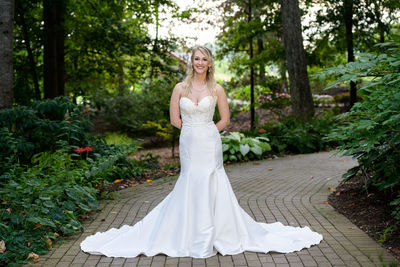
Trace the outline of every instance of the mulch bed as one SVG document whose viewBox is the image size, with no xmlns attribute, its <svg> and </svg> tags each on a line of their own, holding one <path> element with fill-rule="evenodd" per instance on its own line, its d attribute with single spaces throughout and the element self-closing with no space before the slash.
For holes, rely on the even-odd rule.
<svg viewBox="0 0 400 267">
<path fill-rule="evenodd" d="M 336 189 L 336 191 L 331 193 L 328 198 L 329 203 L 340 213 L 345 216 L 362 230 L 379 243 L 381 244 L 397 258 L 400 259 L 400 224 L 398 227 L 394 227 L 385 234 L 385 231 L 395 224 L 396 222 L 391 214 L 393 207 L 389 203 L 394 198 L 396 191 L 392 194 L 385 193 L 369 187 L 368 191 L 362 190 L 364 186 L 364 182 L 362 176 L 358 175 L 347 181 L 342 181 Z"/>
<path fill-rule="evenodd" d="M 143 183 L 148 183 L 146 184 L 152 185 L 152 181 L 171 176 L 175 176 L 179 175 L 180 169 L 181 168 L 177 167 L 168 170 L 162 169 L 150 171 L 146 172 L 143 177 L 138 177 L 134 178 L 124 179 L 115 183 L 108 184 L 107 186 L 101 189 L 101 191 L 104 191 L 110 193 L 112 192 L 121 190 L 129 187 L 133 187 Z M 112 197 L 112 195 L 109 196 Z"/>
</svg>

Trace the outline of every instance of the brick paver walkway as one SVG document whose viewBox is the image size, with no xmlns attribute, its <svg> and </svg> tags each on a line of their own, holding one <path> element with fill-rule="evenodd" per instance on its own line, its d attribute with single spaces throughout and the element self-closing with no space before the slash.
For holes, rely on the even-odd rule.
<svg viewBox="0 0 400 267">
<path fill-rule="evenodd" d="M 162 266 L 196 266 L 297 266 L 397 266 L 398 262 L 383 248 L 343 216 L 335 212 L 331 206 L 325 203 L 330 192 L 328 187 L 336 187 L 343 173 L 356 163 L 349 158 L 331 157 L 332 153 L 325 152 L 315 154 L 291 156 L 281 158 L 235 165 L 226 167 L 227 172 L 234 190 L 241 206 L 258 221 L 270 223 L 278 221 L 288 225 L 299 226 L 307 226 L 323 235 L 324 239 L 319 245 L 294 253 L 283 254 L 277 253 L 259 253 L 247 252 L 231 256 L 225 256 L 217 255 L 208 259 L 175 258 L 158 255 L 154 257 L 147 257 L 143 256 L 127 259 L 91 255 L 81 252 L 79 244 L 85 237 L 98 231 L 104 231 L 112 227 L 119 227 L 124 224 L 132 225 L 141 219 L 171 191 L 176 180 L 161 183 L 145 184 L 121 191 L 116 200 L 102 203 L 102 211 L 93 215 L 92 221 L 85 223 L 85 232 L 69 238 L 63 243 L 58 245 L 48 254 L 40 257 L 40 262 L 34 266 L 147 266 L 155 267 Z"/>
</svg>

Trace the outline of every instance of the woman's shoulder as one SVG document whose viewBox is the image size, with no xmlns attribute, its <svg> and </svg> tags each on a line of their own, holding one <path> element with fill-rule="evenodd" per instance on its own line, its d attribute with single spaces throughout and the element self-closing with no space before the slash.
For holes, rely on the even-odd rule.
<svg viewBox="0 0 400 267">
<path fill-rule="evenodd" d="M 185 87 L 185 83 L 183 82 L 177 82 L 179 83 L 175 84 L 174 90 L 179 90 L 177 91 L 182 92 L 184 87 Z"/>
<path fill-rule="evenodd" d="M 174 89 L 182 89 L 183 87 L 183 82 L 179 82 L 175 84 Z"/>
<path fill-rule="evenodd" d="M 184 96 L 184 90 L 185 92 L 184 88 L 185 86 L 184 82 L 178 82 L 175 86 L 173 90 L 173 94 L 178 95 L 180 96 L 178 97 L 180 97 Z"/>
<path fill-rule="evenodd" d="M 216 93 L 219 94 L 224 93 L 224 89 L 223 88 L 220 84 L 216 83 L 215 90 L 216 88 Z"/>
<path fill-rule="evenodd" d="M 183 82 L 179 82 L 175 85 L 174 90 L 175 91 L 176 91 L 180 93 L 182 92 L 183 88 Z"/>
</svg>

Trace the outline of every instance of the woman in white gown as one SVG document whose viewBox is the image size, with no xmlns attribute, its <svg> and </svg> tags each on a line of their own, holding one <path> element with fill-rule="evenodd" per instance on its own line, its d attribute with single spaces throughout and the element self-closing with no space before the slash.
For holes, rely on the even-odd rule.
<svg viewBox="0 0 400 267">
<path fill-rule="evenodd" d="M 180 154 L 181 170 L 180 175 L 172 191 L 152 210 L 140 221 L 133 226 L 125 225 L 118 229 L 113 228 L 103 233 L 99 232 L 86 238 L 80 245 L 83 251 L 93 254 L 99 254 L 111 257 L 135 257 L 141 254 L 152 256 L 162 253 L 172 257 L 183 257 L 206 258 L 214 255 L 218 252 L 223 255 L 231 255 L 249 251 L 266 253 L 272 251 L 286 253 L 300 250 L 319 243 L 323 236 L 307 228 L 284 226 L 279 222 L 268 224 L 254 221 L 239 205 L 223 167 L 222 146 L 219 132 L 229 123 L 229 111 L 226 96 L 222 87 L 215 83 L 212 52 L 204 46 L 197 46 L 193 50 L 187 76 L 183 82 L 176 85 L 171 96 L 170 110 L 171 124 L 181 129 L 179 150 Z M 222 119 L 215 124 L 212 120 L 216 104 Z"/>
</svg>

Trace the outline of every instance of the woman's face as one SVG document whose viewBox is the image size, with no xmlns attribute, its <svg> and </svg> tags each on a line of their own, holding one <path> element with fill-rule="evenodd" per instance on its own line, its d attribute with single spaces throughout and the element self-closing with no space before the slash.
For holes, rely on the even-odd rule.
<svg viewBox="0 0 400 267">
<path fill-rule="evenodd" d="M 201 51 L 198 50 L 194 52 L 193 63 L 194 71 L 199 74 L 205 73 L 211 65 L 211 63 L 207 58 Z"/>
</svg>

